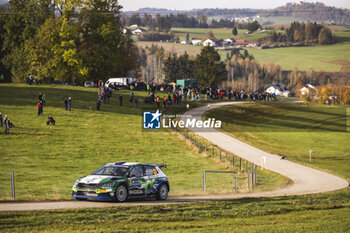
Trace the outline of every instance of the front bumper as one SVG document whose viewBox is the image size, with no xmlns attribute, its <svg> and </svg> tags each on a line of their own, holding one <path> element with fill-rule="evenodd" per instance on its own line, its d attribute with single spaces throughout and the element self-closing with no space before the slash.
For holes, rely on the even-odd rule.
<svg viewBox="0 0 350 233">
<path fill-rule="evenodd" d="M 85 189 L 73 188 L 72 191 L 72 197 L 76 198 L 87 199 L 113 199 L 114 197 L 114 193 L 112 189 L 107 189 L 109 190 L 103 189 L 95 189 L 97 190 L 89 189 Z"/>
</svg>

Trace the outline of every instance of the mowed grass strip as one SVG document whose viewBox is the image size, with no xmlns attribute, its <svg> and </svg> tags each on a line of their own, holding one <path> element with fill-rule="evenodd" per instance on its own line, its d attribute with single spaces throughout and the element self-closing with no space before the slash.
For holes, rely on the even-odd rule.
<svg viewBox="0 0 350 233">
<path fill-rule="evenodd" d="M 310 166 L 328 171 L 346 178 L 350 181 L 350 172 L 349 168 L 350 164 L 350 136 L 348 123 L 350 114 L 349 115 L 348 106 L 307 105 L 302 103 L 286 103 L 278 102 L 276 103 L 255 103 L 235 105 L 214 109 L 207 113 L 206 117 L 214 117 L 223 121 L 223 126 L 222 130 L 236 138 L 248 143 L 261 149 L 275 154 L 286 155 L 287 159 Z M 312 163 L 309 162 L 309 150 L 313 150 L 312 157 Z"/>
<path fill-rule="evenodd" d="M 196 151 L 179 138 L 165 131 L 152 131 L 142 130 L 142 110 L 155 110 L 155 105 L 140 104 L 136 110 L 134 104 L 129 102 L 129 91 L 114 92 L 110 104 L 102 104 L 101 111 L 96 111 L 97 88 L 54 86 L 30 86 L 15 84 L 1 84 L 0 89 L 0 97 L 3 101 L 0 105 L 0 110 L 3 115 L 7 114 L 16 127 L 10 130 L 10 135 L 3 135 L 4 128 L 0 128 L 2 132 L 0 134 L 1 161 L 0 168 L 0 200 L 9 200 L 11 196 L 10 171 L 15 171 L 16 185 L 16 200 L 54 200 L 70 199 L 71 188 L 76 179 L 89 174 L 104 164 L 117 161 L 126 161 L 164 163 L 169 166 L 164 171 L 168 175 L 171 186 L 170 196 L 202 194 L 202 170 L 233 170 L 233 168 L 200 156 Z M 233 176 L 226 175 L 218 176 L 213 175 L 208 178 L 207 185 L 207 193 L 233 193 L 234 189 Z M 275 188 L 281 178 L 277 174 L 261 173 L 261 179 L 267 187 Z M 46 105 L 43 116 L 37 116 L 36 104 L 40 92 L 45 93 L 47 97 Z M 67 112 L 64 108 L 64 99 L 68 97 L 72 97 L 72 112 Z M 52 114 L 56 122 L 56 126 L 46 126 L 48 114 Z M 119 107 L 119 93 L 124 96 L 123 106 Z M 147 92 L 135 92 L 137 98 L 144 97 Z"/>
<path fill-rule="evenodd" d="M 349 191 L 340 191 L 330 194 L 321 194 L 292 197 L 260 198 L 243 199 L 228 201 L 203 202 L 173 205 L 155 206 L 139 206 L 66 210 L 41 211 L 7 212 L 0 212 L 0 224 L 4 232 L 38 231 L 43 232 L 75 232 L 79 231 L 102 232 L 244 232 L 348 232 L 350 228 L 350 208 L 349 203 L 344 202 L 344 196 L 349 197 Z"/>
</svg>

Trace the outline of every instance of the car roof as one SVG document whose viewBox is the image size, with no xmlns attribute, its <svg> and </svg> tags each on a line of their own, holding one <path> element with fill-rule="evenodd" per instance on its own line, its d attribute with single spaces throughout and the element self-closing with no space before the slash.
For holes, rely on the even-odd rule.
<svg viewBox="0 0 350 233">
<path fill-rule="evenodd" d="M 105 165 L 117 165 L 128 166 L 143 165 L 147 165 L 151 166 L 164 167 L 164 168 L 168 167 L 164 164 L 160 163 L 145 163 L 131 162 L 117 161 L 119 162 L 110 163 Z"/>
</svg>

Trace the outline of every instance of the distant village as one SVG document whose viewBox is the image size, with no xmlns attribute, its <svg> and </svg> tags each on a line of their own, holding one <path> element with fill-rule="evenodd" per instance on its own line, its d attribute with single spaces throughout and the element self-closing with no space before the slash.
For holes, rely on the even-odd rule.
<svg viewBox="0 0 350 233">
<path fill-rule="evenodd" d="M 233 39 L 235 38 L 219 39 L 214 37 L 210 37 L 203 41 L 201 38 L 193 38 L 190 40 L 185 40 L 179 41 L 180 44 L 202 46 L 200 45 L 207 46 L 216 47 L 219 49 L 224 49 L 241 48 L 245 47 L 261 49 L 263 45 L 259 42 L 255 41 L 247 41 L 243 39 Z M 130 28 L 135 28 L 133 29 L 123 28 L 123 33 L 130 33 L 134 35 L 140 35 L 146 32 L 146 30 L 142 28 L 137 25 L 131 25 Z"/>
</svg>

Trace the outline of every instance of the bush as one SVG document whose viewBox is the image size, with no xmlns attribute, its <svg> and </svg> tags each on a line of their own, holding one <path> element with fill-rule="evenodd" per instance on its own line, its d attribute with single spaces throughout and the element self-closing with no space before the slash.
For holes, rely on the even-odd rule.
<svg viewBox="0 0 350 233">
<path fill-rule="evenodd" d="M 175 36 L 176 35 L 172 32 L 173 33 L 157 32 L 146 32 L 144 33 L 139 35 L 138 38 L 139 41 L 159 41 L 174 40 Z"/>
</svg>

